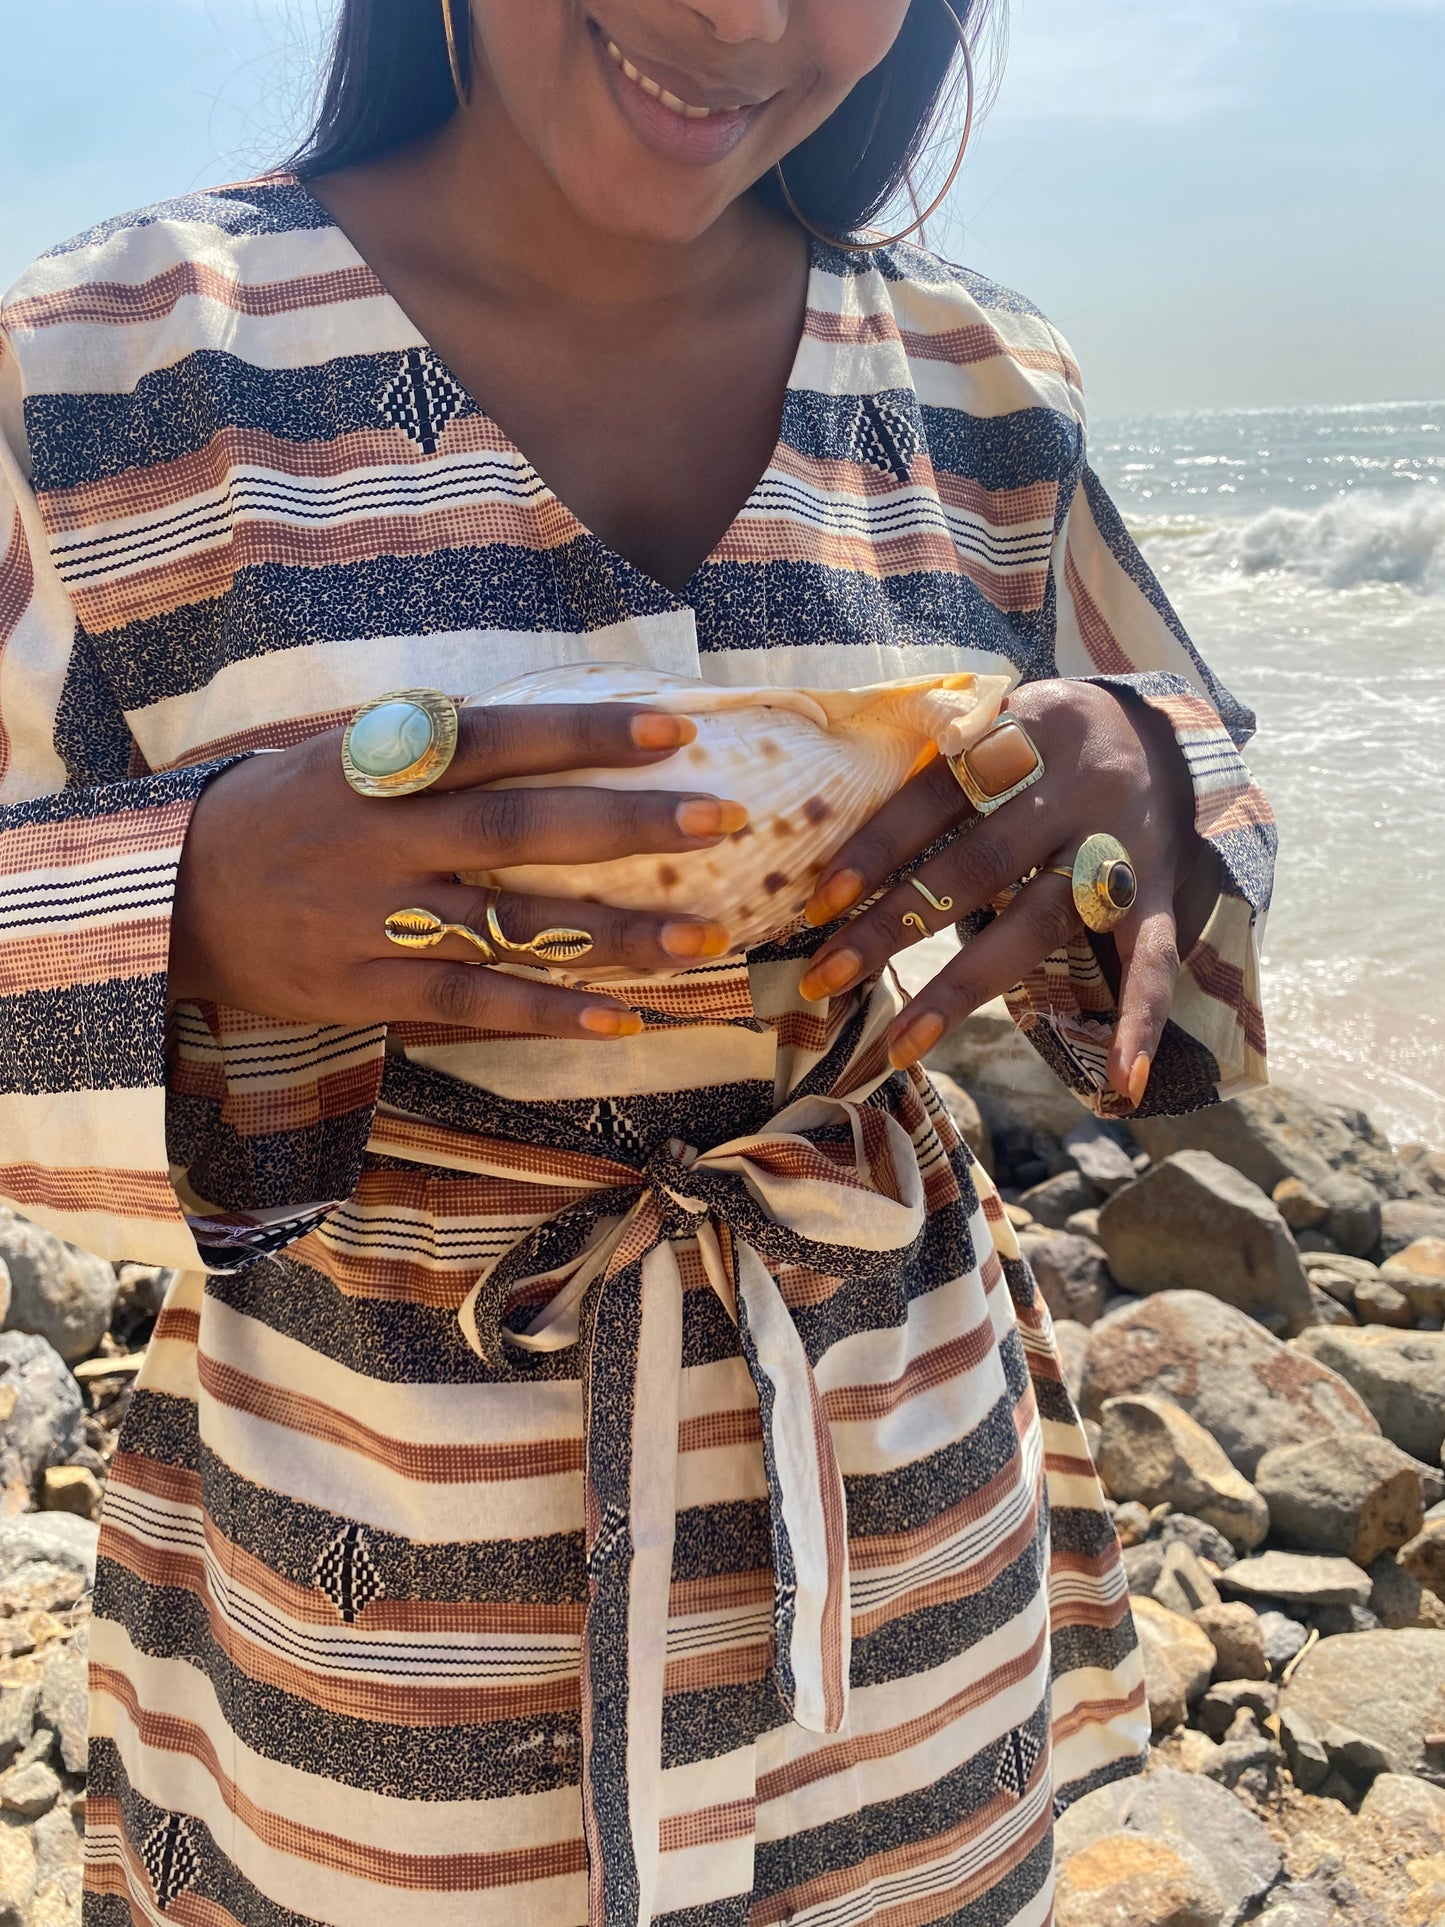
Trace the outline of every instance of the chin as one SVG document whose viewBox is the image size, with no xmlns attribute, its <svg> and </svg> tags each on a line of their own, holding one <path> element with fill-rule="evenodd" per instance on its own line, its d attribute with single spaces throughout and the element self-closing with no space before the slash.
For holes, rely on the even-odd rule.
<svg viewBox="0 0 1445 1927">
<path fill-rule="evenodd" d="M 707 232 L 752 184 L 745 182 L 728 191 L 699 192 L 696 182 L 682 182 L 670 190 L 654 180 L 629 182 L 599 171 L 586 178 L 556 180 L 559 188 L 578 219 L 592 229 L 619 239 L 661 246 L 684 246 Z"/>
</svg>

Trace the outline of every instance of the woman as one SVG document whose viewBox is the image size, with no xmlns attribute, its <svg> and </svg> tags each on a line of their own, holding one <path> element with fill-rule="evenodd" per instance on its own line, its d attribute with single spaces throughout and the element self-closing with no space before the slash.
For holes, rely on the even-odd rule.
<svg viewBox="0 0 1445 1927">
<path fill-rule="evenodd" d="M 95 1250 L 179 1266 L 115 1454 L 93 1625 L 87 1920 L 247 1922 L 1046 1921 L 1053 1891 L 1052 1817 L 1081 1792 L 1138 1769 L 1149 1726 L 1118 1549 L 1034 1287 L 991 1183 L 952 1130 L 917 1061 L 968 1010 L 1001 990 L 1046 1058 L 1104 1115 L 1189 1108 L 1263 1077 L 1253 938 L 1269 888 L 1269 819 L 1235 752 L 1251 722 L 1200 664 L 1085 463 L 1077 377 L 1065 346 L 1027 303 L 908 244 L 872 246 L 855 232 L 894 197 L 976 16 L 935 0 L 346 1 L 318 129 L 291 172 L 123 217 L 40 260 L 8 297 L 0 362 L 0 694 L 5 750 L 4 1188 L 22 1209 Z M 402 904 L 481 930 L 484 904 L 455 871 L 707 847 L 740 829 L 732 798 L 482 785 L 507 776 L 663 762 L 688 730 L 645 706 L 466 711 L 453 764 L 430 789 L 378 801 L 343 780 L 341 730 L 361 704 L 400 687 L 468 694 L 519 670 L 617 658 L 723 683 L 843 685 L 955 667 L 1017 671 L 1012 718 L 974 757 L 971 802 L 945 762 L 924 771 L 831 864 L 796 930 L 744 959 L 717 926 L 504 894 L 495 913 L 516 944 L 562 920 L 632 978 L 601 993 L 479 967 L 467 940 L 407 955 L 384 928 Z M 1091 944 L 1078 920 L 1074 854 L 1093 831 L 1121 839 L 1138 875 Z M 952 907 L 970 941 L 906 1009 L 885 960 Z"/>
</svg>

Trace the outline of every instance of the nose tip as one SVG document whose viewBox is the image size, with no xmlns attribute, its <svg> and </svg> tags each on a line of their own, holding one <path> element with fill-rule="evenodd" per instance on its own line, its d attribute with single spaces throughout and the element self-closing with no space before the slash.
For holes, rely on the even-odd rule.
<svg viewBox="0 0 1445 1927">
<path fill-rule="evenodd" d="M 685 4 L 703 21 L 714 39 L 727 44 L 758 42 L 771 45 L 780 41 L 787 29 L 790 0 L 685 0 Z"/>
</svg>

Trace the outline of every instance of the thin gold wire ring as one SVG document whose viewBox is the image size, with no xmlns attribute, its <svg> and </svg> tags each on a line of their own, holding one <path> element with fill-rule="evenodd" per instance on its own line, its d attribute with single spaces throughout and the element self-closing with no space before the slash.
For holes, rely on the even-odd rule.
<svg viewBox="0 0 1445 1927">
<path fill-rule="evenodd" d="M 781 159 L 774 168 L 783 198 L 791 214 L 806 231 L 826 244 L 842 251 L 864 253 L 892 246 L 918 232 L 943 205 L 961 169 L 971 137 L 975 106 L 975 74 L 965 26 L 949 0 L 940 0 L 956 32 L 965 67 L 967 100 L 963 136 L 954 162 L 940 192 L 916 220 L 898 233 L 861 242 L 846 241 L 815 226 L 803 213 L 787 183 Z"/>
<path fill-rule="evenodd" d="M 933 909 L 945 914 L 953 910 L 954 902 L 951 896 L 937 897 L 916 877 L 910 877 L 906 880 L 920 893 Z M 921 937 L 926 938 L 933 934 L 927 927 L 918 913 L 909 910 L 903 914 L 900 920 L 903 926 L 916 929 Z"/>
<path fill-rule="evenodd" d="M 469 104 L 470 93 L 469 84 L 464 84 L 461 70 L 458 46 L 452 8 L 453 0 L 441 0 L 447 51 L 452 80 L 459 107 L 464 108 Z M 468 26 L 468 39 L 470 43 L 470 0 L 467 0 L 466 10 Z"/>
</svg>

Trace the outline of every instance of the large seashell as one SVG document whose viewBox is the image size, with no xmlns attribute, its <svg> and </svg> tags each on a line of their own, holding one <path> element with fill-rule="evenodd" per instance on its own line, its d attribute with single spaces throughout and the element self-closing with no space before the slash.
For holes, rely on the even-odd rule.
<svg viewBox="0 0 1445 1927">
<path fill-rule="evenodd" d="M 548 896 L 599 901 L 626 908 L 701 915 L 727 925 L 738 952 L 775 938 L 795 924 L 826 864 L 854 832 L 916 771 L 939 753 L 958 754 L 988 730 L 1013 679 L 1004 675 L 943 674 L 835 691 L 762 687 L 725 688 L 626 664 L 590 663 L 543 670 L 502 683 L 469 699 L 472 704 L 628 702 L 686 715 L 697 725 L 697 740 L 664 761 L 639 770 L 578 770 L 518 780 L 521 787 L 586 786 L 707 791 L 748 806 L 750 824 L 716 848 L 669 855 L 642 855 L 588 865 L 525 865 L 463 874 L 462 881 Z M 635 976 L 624 967 L 583 964 L 565 974 L 578 981 Z"/>
</svg>

